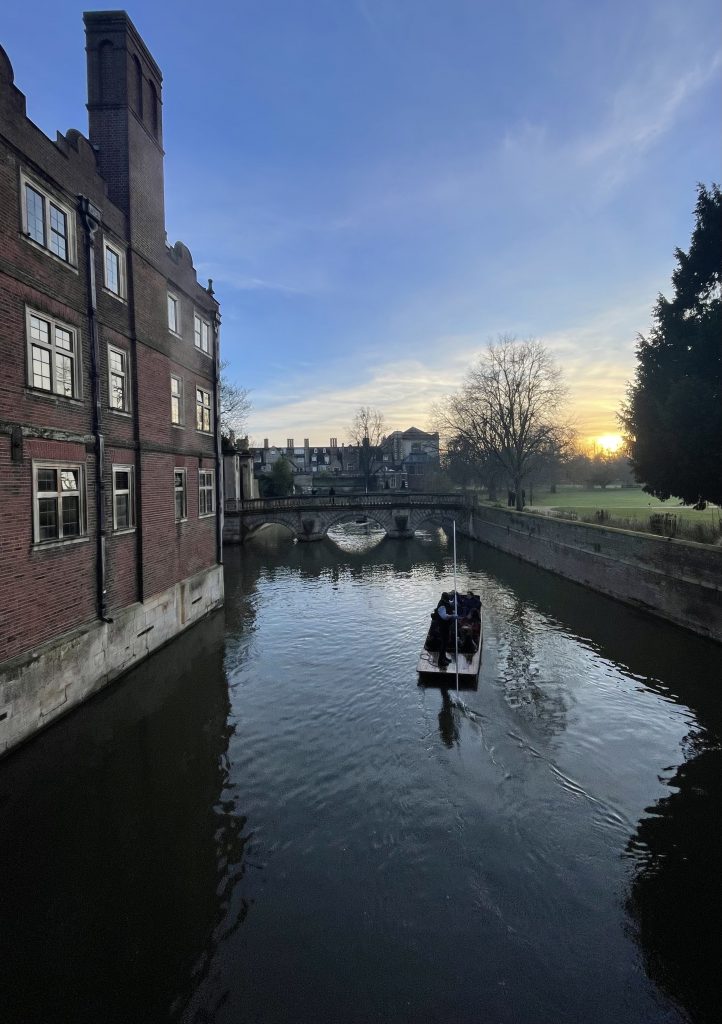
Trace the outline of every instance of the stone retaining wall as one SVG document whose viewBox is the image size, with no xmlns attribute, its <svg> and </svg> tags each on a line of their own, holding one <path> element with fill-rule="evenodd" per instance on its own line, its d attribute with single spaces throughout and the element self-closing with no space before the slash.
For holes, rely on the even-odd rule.
<svg viewBox="0 0 722 1024">
<path fill-rule="evenodd" d="M 677 624 L 722 643 L 722 548 L 606 527 L 551 518 L 526 512 L 522 513 L 489 506 L 476 508 L 468 517 L 465 532 L 475 539 Z"/>
<path fill-rule="evenodd" d="M 112 613 L 113 622 L 107 623 L 96 620 L 13 660 L 0 664 L 0 755 L 24 740 L 105 686 L 223 603 L 223 567 L 217 565 L 177 584 L 143 603 L 137 603 Z"/>
</svg>

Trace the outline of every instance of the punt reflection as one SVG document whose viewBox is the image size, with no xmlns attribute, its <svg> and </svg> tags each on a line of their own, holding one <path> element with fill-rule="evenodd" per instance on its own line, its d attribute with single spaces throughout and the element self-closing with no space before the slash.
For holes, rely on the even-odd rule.
<svg viewBox="0 0 722 1024">
<path fill-rule="evenodd" d="M 228 786 L 229 698 L 223 667 L 223 613 L 219 613 L 184 635 L 129 675 L 122 685 L 109 689 L 5 762 L 0 776 L 2 905 L 3 1021 L 33 1024 L 161 1021 L 180 1014 L 222 934 L 242 921 L 248 907 L 235 889 L 244 872 L 244 856 L 249 838 Z"/>
</svg>

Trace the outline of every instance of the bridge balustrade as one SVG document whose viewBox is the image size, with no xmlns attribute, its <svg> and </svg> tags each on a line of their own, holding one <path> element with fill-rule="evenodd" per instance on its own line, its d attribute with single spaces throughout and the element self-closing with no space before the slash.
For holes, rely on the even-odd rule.
<svg viewBox="0 0 722 1024">
<path fill-rule="evenodd" d="M 250 499 L 226 499 L 224 506 L 226 514 L 274 511 L 290 511 L 300 509 L 323 509 L 348 507 L 353 509 L 429 507 L 467 507 L 470 503 L 469 497 L 462 494 L 449 494 L 409 492 L 384 493 L 379 494 L 335 495 L 296 495 L 285 497 Z"/>
</svg>

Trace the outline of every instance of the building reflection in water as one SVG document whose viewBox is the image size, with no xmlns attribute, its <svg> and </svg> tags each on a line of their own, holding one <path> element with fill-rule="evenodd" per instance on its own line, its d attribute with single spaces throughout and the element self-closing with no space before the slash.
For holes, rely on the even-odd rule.
<svg viewBox="0 0 722 1024">
<path fill-rule="evenodd" d="M 0 847 L 3 1020 L 26 1024 L 62 1022 L 107 1024 L 165 1020 L 178 1016 L 204 972 L 217 942 L 244 918 L 248 908 L 242 893 L 246 851 L 251 838 L 228 785 L 229 697 L 223 666 L 223 615 L 222 611 L 182 636 L 131 674 L 123 683 L 105 692 L 4 763 L 0 783 L 3 827 Z"/>
</svg>

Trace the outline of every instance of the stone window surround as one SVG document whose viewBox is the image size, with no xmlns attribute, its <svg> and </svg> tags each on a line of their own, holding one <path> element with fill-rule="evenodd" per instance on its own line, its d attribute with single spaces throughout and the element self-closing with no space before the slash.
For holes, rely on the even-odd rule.
<svg viewBox="0 0 722 1024">
<path fill-rule="evenodd" d="M 187 471 L 186 467 L 174 467 L 174 515 L 176 523 L 187 521 L 188 517 L 187 496 Z M 182 494 L 182 514 L 178 516 L 178 496 Z M 178 475 L 182 476 L 182 480 L 181 484 L 178 483 Z"/>
<path fill-rule="evenodd" d="M 86 495 L 86 481 L 85 464 L 58 460 L 41 460 L 32 460 L 33 544 L 37 547 L 56 546 L 60 544 L 69 544 L 87 538 Z M 80 533 L 66 538 L 62 537 L 62 490 L 51 492 L 38 492 L 38 470 L 49 469 L 57 471 L 77 471 L 79 475 L 79 486 L 77 492 L 65 492 L 70 496 L 79 496 L 79 525 Z M 39 515 L 39 503 L 41 495 L 49 497 L 54 495 L 58 501 L 58 537 L 45 540 L 40 540 Z"/>
<path fill-rule="evenodd" d="M 51 396 L 69 401 L 83 400 L 82 377 L 82 350 L 80 333 L 77 327 L 41 310 L 26 305 L 26 350 L 27 372 L 27 386 L 33 393 L 46 396 Z M 72 352 L 61 350 L 63 354 L 70 357 L 73 362 L 73 395 L 67 395 L 52 388 L 48 389 L 37 387 L 33 381 L 33 358 L 32 354 L 33 342 L 31 331 L 31 316 L 50 324 L 51 334 L 56 326 L 72 335 Z M 55 379 L 56 368 L 53 359 L 52 372 L 52 380 Z M 55 347 L 53 342 L 49 347 L 54 356 Z"/>
<path fill-rule="evenodd" d="M 111 241 L 104 235 L 103 240 L 103 290 L 116 299 L 125 302 L 127 299 L 127 284 L 126 255 L 124 249 L 120 246 Z M 118 291 L 116 291 L 109 285 L 107 275 L 107 255 L 108 251 L 112 252 L 118 258 Z"/>
<path fill-rule="evenodd" d="M 206 518 L 215 514 L 215 470 L 211 469 L 198 469 L 199 509 L 199 518 Z M 201 513 L 201 509 L 204 504 L 206 510 Z"/>
<path fill-rule="evenodd" d="M 108 342 L 107 349 L 108 383 L 108 396 L 109 410 L 118 415 L 130 415 L 131 409 L 129 355 L 128 351 Z M 119 407 L 113 403 L 113 393 L 112 380 L 113 376 L 123 376 L 123 405 Z M 123 369 L 120 373 L 111 370 L 111 354 L 119 355 L 123 363 Z"/>
<path fill-rule="evenodd" d="M 26 241 L 35 248 L 43 252 L 63 266 L 69 267 L 77 273 L 77 238 L 75 214 L 70 207 L 23 170 L 20 170 L 21 225 L 21 232 Z M 52 251 L 47 243 L 49 219 L 48 206 L 49 202 L 65 215 L 67 232 L 66 242 L 67 248 L 67 258 L 62 258 Z M 28 228 L 28 219 L 26 185 L 43 197 L 44 201 L 44 217 L 46 244 L 41 243 L 31 237 Z"/>
<path fill-rule="evenodd" d="M 184 393 L 184 379 L 179 373 L 170 373 L 171 391 L 171 425 L 180 429 L 184 428 L 185 424 Z M 177 399 L 178 409 L 178 419 L 174 420 L 174 407 L 173 405 L 174 399 Z M 178 390 L 174 393 L 173 384 L 175 380 L 178 384 Z"/>
</svg>

